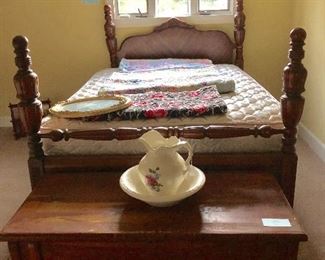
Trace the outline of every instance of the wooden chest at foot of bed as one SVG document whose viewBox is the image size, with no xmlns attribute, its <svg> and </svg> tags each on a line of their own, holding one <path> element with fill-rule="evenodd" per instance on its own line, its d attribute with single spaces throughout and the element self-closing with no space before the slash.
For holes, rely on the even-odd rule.
<svg viewBox="0 0 325 260">
<path fill-rule="evenodd" d="M 49 174 L 41 180 L 18 211 L 0 233 L 0 240 L 8 241 L 12 259 L 173 259 L 234 259 L 296 259 L 299 242 L 307 239 L 275 179 L 272 175 L 264 172 L 235 172 L 206 172 L 206 184 L 197 194 L 172 207 L 164 208 L 155 208 L 134 199 L 123 193 L 119 186 L 120 173 L 71 173 Z M 269 227 L 262 223 L 263 218 L 275 219 L 275 226 Z M 291 226 L 278 226 L 277 220 L 289 222 Z"/>
</svg>

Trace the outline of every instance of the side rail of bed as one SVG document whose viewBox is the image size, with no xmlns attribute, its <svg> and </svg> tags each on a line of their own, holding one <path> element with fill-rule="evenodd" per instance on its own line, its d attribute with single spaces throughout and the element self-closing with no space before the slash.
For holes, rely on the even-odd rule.
<svg viewBox="0 0 325 260">
<path fill-rule="evenodd" d="M 165 137 L 175 135 L 179 137 L 200 139 L 201 138 L 229 138 L 243 136 L 261 136 L 266 138 L 276 134 L 282 134 L 283 146 L 280 153 L 228 154 L 202 154 L 195 157 L 195 164 L 207 167 L 236 169 L 245 168 L 261 168 L 272 169 L 292 206 L 293 202 L 297 161 L 295 150 L 297 127 L 303 111 L 304 99 L 301 95 L 304 90 L 304 84 L 308 73 L 301 62 L 304 56 L 303 48 L 306 32 L 300 28 L 296 28 L 290 33 L 291 40 L 289 54 L 290 63 L 284 68 L 283 81 L 283 89 L 284 93 L 281 99 L 281 105 L 283 121 L 285 128 L 281 129 L 275 129 L 269 126 L 264 126 L 249 128 L 242 128 L 226 126 L 199 126 L 177 127 L 161 127 L 157 128 Z M 43 174 L 63 170 L 112 169 L 127 167 L 138 161 L 139 156 L 121 156 L 116 155 L 108 156 L 85 156 L 81 157 L 63 156 L 45 156 L 42 147 L 42 138 L 49 138 L 55 141 L 74 139 L 97 140 L 110 140 L 114 139 L 123 140 L 134 139 L 139 137 L 151 128 L 125 128 L 83 131 L 76 131 L 59 129 L 46 133 L 40 133 L 40 129 L 42 114 L 42 106 L 39 100 L 38 77 L 30 68 L 31 60 L 29 54 L 27 37 L 17 35 L 13 40 L 16 57 L 15 61 L 18 71 L 14 77 L 14 82 L 18 97 L 21 101 L 18 106 L 24 126 L 28 134 L 29 158 L 28 162 L 32 186 L 34 186 Z"/>
</svg>

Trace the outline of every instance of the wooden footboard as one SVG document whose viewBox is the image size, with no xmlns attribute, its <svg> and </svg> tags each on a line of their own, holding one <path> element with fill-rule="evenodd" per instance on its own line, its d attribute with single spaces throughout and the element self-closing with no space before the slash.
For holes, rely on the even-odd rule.
<svg viewBox="0 0 325 260">
<path fill-rule="evenodd" d="M 193 164 L 204 171 L 209 170 L 221 171 L 246 170 L 261 170 L 264 172 L 268 172 L 274 175 L 278 181 L 291 205 L 293 205 L 295 180 L 294 176 L 297 157 L 293 154 L 285 154 L 281 152 L 269 152 L 267 153 L 238 153 L 232 154 L 228 153 L 208 154 L 195 154 L 193 158 Z M 41 159 L 32 158 L 29 162 L 32 184 L 35 185 L 43 174 L 53 174 L 71 172 L 92 172 L 96 171 L 101 172 L 114 172 L 118 171 L 122 172 L 138 163 L 143 155 L 110 154 L 112 155 L 78 155 L 47 156 Z"/>
<path fill-rule="evenodd" d="M 304 99 L 301 94 L 304 90 L 304 84 L 308 73 L 301 62 L 304 56 L 303 48 L 306 32 L 300 28 L 296 28 L 290 33 L 291 40 L 289 54 L 290 63 L 284 68 L 283 83 L 284 94 L 281 98 L 281 110 L 285 129 L 275 129 L 269 126 L 247 128 L 229 127 L 220 125 L 208 126 L 166 127 L 156 128 L 165 136 L 175 135 L 179 137 L 200 139 L 205 137 L 212 138 L 229 138 L 243 136 L 261 136 L 266 138 L 276 134 L 282 134 L 283 145 L 281 152 L 273 153 L 227 154 L 196 154 L 194 158 L 194 164 L 204 169 L 263 169 L 272 172 L 277 178 L 289 202 L 293 206 L 297 159 L 295 148 L 297 127 L 303 111 Z M 18 105 L 24 127 L 28 134 L 29 156 L 29 168 L 32 187 L 36 184 L 42 175 L 60 171 L 105 170 L 123 170 L 137 163 L 140 157 L 132 155 L 117 155 L 97 156 L 93 155 L 81 156 L 45 156 L 43 151 L 41 138 L 49 138 L 55 141 L 74 139 L 99 140 L 110 140 L 114 139 L 123 140 L 134 139 L 139 137 L 151 128 L 125 128 L 83 131 L 76 131 L 59 129 L 46 133 L 39 133 L 42 116 L 42 106 L 39 100 L 38 77 L 30 68 L 31 60 L 27 46 L 28 42 L 27 37 L 17 36 L 13 40 L 16 56 L 16 64 L 19 70 L 14 77 L 14 82 L 18 97 L 21 101 Z M 235 34 L 238 50 L 235 64 L 243 67 L 242 52 L 242 43 L 244 36 L 244 26 L 245 18 L 242 12 L 242 1 L 238 1 L 237 9 L 238 13 L 236 27 L 239 31 Z M 114 31 L 109 34 L 109 46 L 114 46 L 115 42 L 111 35 Z"/>
</svg>

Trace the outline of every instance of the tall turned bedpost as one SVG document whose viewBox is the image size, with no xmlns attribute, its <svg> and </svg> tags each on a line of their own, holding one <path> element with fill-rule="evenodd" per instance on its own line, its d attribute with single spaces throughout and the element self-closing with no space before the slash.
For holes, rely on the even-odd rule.
<svg viewBox="0 0 325 260">
<path fill-rule="evenodd" d="M 242 69 L 244 68 L 243 48 L 243 44 L 245 37 L 245 23 L 246 17 L 243 11 L 243 0 L 237 0 L 236 3 L 236 9 L 234 17 L 234 24 L 235 28 L 234 33 L 235 44 L 236 48 L 235 65 Z"/>
<path fill-rule="evenodd" d="M 284 69 L 283 76 L 283 91 L 284 93 L 281 97 L 281 109 L 283 121 L 286 130 L 282 138 L 282 144 L 283 142 L 282 150 L 285 155 L 284 164 L 285 174 L 281 185 L 293 187 L 290 194 L 287 194 L 291 199 L 290 203 L 293 204 L 294 195 L 294 191 L 297 161 L 297 157 L 295 151 L 295 147 L 297 130 L 297 126 L 301 118 L 304 106 L 304 99 L 301 95 L 305 90 L 304 86 L 307 75 L 307 71 L 301 62 L 304 57 L 304 52 L 303 48 L 306 37 L 306 33 L 304 29 L 300 28 L 294 28 L 290 34 L 291 41 L 290 43 L 291 47 L 289 51 L 289 59 L 290 61 Z"/>
<path fill-rule="evenodd" d="M 14 51 L 16 55 L 15 59 L 15 63 L 18 68 L 18 70 L 13 79 L 17 94 L 17 98 L 21 100 L 18 106 L 19 112 L 22 123 L 28 135 L 29 157 L 29 167 L 32 185 L 34 184 L 35 176 L 36 173 L 35 168 L 42 168 L 40 163 L 44 156 L 42 148 L 42 142 L 38 132 L 40 128 L 43 113 L 42 108 L 42 103 L 38 98 L 40 94 L 38 88 L 39 82 L 37 74 L 33 72 L 30 67 L 31 63 L 31 57 L 29 57 L 28 40 L 25 36 L 16 36 L 13 40 Z M 41 171 L 37 171 L 39 175 Z"/>
<path fill-rule="evenodd" d="M 113 21 L 113 19 L 112 6 L 107 3 L 105 3 L 104 8 L 105 17 L 105 21 L 106 21 L 104 26 L 106 38 L 106 42 L 108 50 L 110 54 L 111 67 L 114 68 L 118 67 L 117 50 L 117 41 L 115 31 L 115 25 Z"/>
<path fill-rule="evenodd" d="M 307 75 L 307 71 L 304 67 L 301 61 L 304 57 L 304 52 L 303 47 L 306 36 L 306 32 L 301 28 L 296 28 L 291 31 L 290 35 L 291 41 L 290 43 L 291 47 L 289 51 L 289 57 L 290 61 L 288 65 L 285 67 L 283 75 L 283 89 L 284 93 L 281 98 L 282 112 L 283 122 L 287 130 L 283 137 L 283 152 L 288 153 L 294 153 L 296 140 L 297 126 L 301 118 L 303 110 L 304 104 L 304 99 L 301 95 L 305 90 L 304 86 L 306 79 Z"/>
</svg>

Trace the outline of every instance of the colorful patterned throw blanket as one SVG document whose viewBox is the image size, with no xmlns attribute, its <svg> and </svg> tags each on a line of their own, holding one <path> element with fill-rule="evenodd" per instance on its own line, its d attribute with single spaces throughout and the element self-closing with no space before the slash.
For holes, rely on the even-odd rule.
<svg viewBox="0 0 325 260">
<path fill-rule="evenodd" d="M 147 71 L 160 70 L 165 69 L 188 68 L 200 68 L 204 67 L 208 65 L 212 65 L 212 61 L 208 59 L 176 59 L 172 58 L 162 59 L 127 59 L 123 58 L 119 64 L 119 68 L 122 72 Z"/>
<path fill-rule="evenodd" d="M 228 111 L 225 102 L 220 97 L 220 95 L 215 86 L 206 86 L 208 87 L 203 87 L 197 90 L 177 92 L 153 92 L 153 91 L 135 94 L 124 94 L 132 100 L 132 104 L 129 108 L 115 112 L 95 117 L 92 117 L 85 119 L 87 121 L 102 120 L 128 120 L 158 118 L 166 117 L 170 118 L 181 117 L 194 117 L 206 115 L 213 115 L 225 113 Z"/>
<path fill-rule="evenodd" d="M 227 110 L 226 104 L 221 98 L 218 90 L 223 93 L 235 90 L 235 81 L 221 75 L 215 66 L 208 60 L 167 59 L 155 60 L 130 60 L 122 59 L 120 66 L 120 71 L 114 73 L 108 78 L 96 85 L 101 86 L 98 95 L 109 94 L 121 94 L 129 97 L 132 101 L 132 106 L 126 109 L 120 111 L 97 117 L 90 118 L 90 120 L 128 120 L 169 117 L 169 118 L 182 117 L 192 117 L 225 113 Z"/>
<path fill-rule="evenodd" d="M 210 65 L 199 68 L 182 68 L 170 69 L 129 72 L 114 72 L 105 83 L 100 91 L 110 94 L 142 93 L 149 91 L 168 91 L 173 92 L 193 90 L 206 86 L 215 85 L 221 93 L 233 91 L 235 90 L 235 80 L 220 76 L 214 65 Z"/>
</svg>

